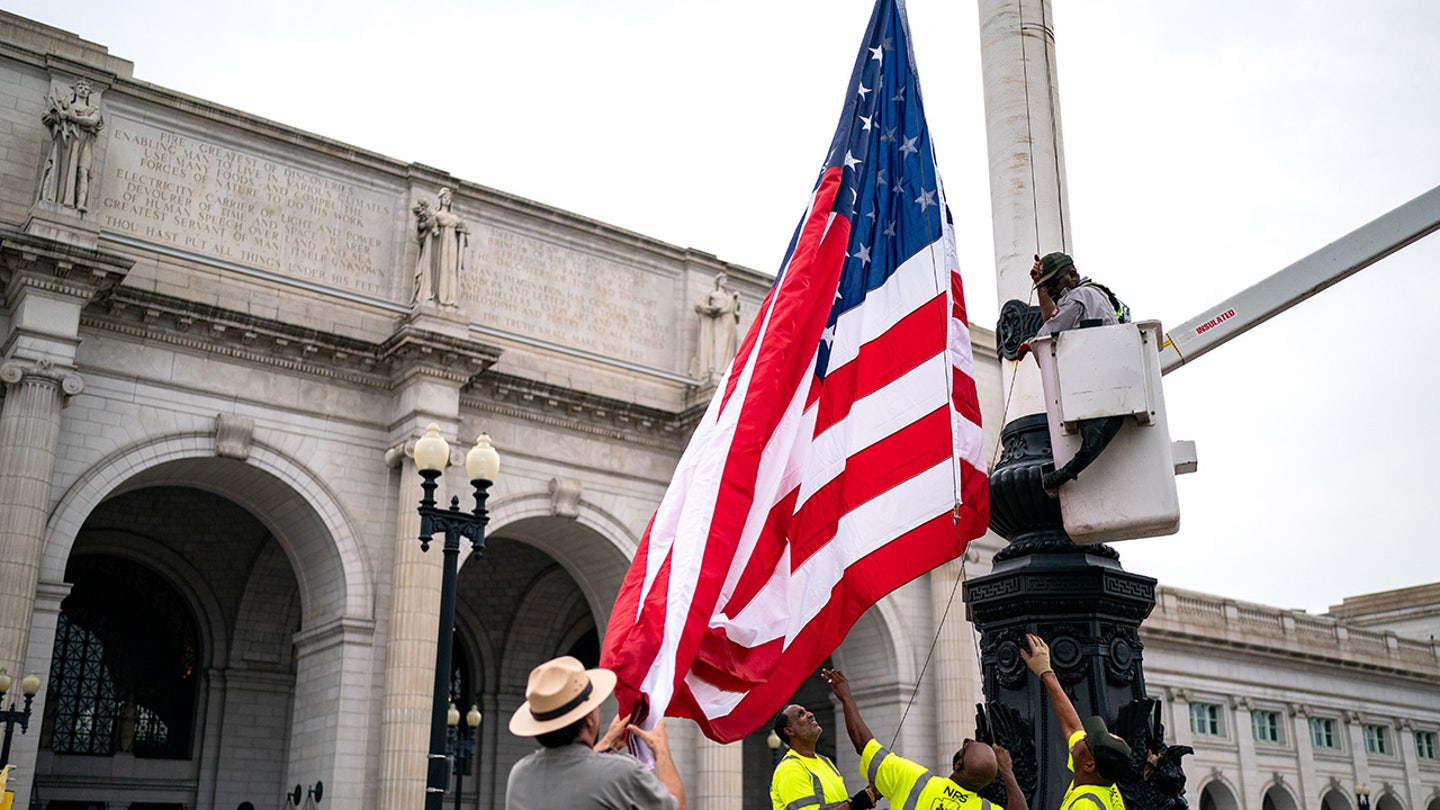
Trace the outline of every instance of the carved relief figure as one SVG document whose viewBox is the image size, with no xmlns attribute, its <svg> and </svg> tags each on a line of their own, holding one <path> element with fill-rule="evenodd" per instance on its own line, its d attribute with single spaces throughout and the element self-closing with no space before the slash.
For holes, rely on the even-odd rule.
<svg viewBox="0 0 1440 810">
<path fill-rule="evenodd" d="M 430 248 L 431 232 L 434 227 L 434 219 L 429 200 L 420 200 L 411 210 L 416 216 L 417 237 L 419 242 L 419 257 L 416 264 L 411 303 L 418 303 L 434 299 L 432 266 L 433 262 Z"/>
<path fill-rule="evenodd" d="M 700 303 L 695 305 L 695 310 L 701 317 L 699 349 L 699 370 L 702 376 L 722 374 L 736 352 L 737 327 L 740 314 L 739 294 L 728 289 L 728 278 L 726 274 L 720 273 L 715 276 L 714 286 Z"/>
<path fill-rule="evenodd" d="M 92 90 L 87 81 L 80 79 L 71 86 L 68 99 L 53 95 L 49 98 L 49 108 L 41 117 L 51 135 L 51 143 L 43 171 L 41 185 L 41 198 L 83 212 L 87 210 L 92 172 L 94 143 L 104 123 L 103 115 L 97 106 L 91 103 Z"/>
<path fill-rule="evenodd" d="M 423 201 L 412 210 L 417 215 L 417 229 L 420 239 L 420 252 L 415 275 L 415 291 L 411 301 L 416 303 L 436 299 L 442 306 L 456 306 L 458 301 L 459 278 L 463 268 L 463 257 L 468 244 L 469 228 L 452 210 L 452 191 L 443 187 L 438 193 L 437 205 L 433 207 Z"/>
</svg>

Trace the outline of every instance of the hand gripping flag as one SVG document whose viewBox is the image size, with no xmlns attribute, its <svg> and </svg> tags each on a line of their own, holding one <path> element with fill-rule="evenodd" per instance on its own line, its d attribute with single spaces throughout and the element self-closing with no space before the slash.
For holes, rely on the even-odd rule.
<svg viewBox="0 0 1440 810">
<path fill-rule="evenodd" d="M 610 618 L 601 663 L 619 674 L 621 711 L 648 712 L 647 727 L 664 714 L 692 718 L 712 740 L 733 742 L 764 724 L 838 645 L 861 614 L 886 594 L 957 555 L 988 526 L 989 502 L 970 339 L 951 225 L 926 126 L 903 13 L 898 0 L 878 0 L 850 82 L 838 129 L 806 211 L 779 272 L 693 437 L 640 543 Z"/>
</svg>

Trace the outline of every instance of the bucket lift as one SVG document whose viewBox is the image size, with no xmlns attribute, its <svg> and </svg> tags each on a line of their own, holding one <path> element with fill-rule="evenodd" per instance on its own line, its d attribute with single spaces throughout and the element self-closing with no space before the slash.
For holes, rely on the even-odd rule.
<svg viewBox="0 0 1440 810">
<path fill-rule="evenodd" d="M 1440 187 L 1436 187 L 1164 333 L 1158 321 L 1074 329 L 1029 341 L 1040 367 L 1053 453 L 1057 467 L 1073 457 L 1081 442 L 1075 426 L 1080 419 L 1124 415 L 1126 424 L 1081 476 L 1058 489 L 1065 531 L 1079 545 L 1176 533 L 1180 523 L 1174 474 L 1195 471 L 1197 464 L 1194 442 L 1170 442 L 1160 377 L 1440 228 Z"/>
</svg>

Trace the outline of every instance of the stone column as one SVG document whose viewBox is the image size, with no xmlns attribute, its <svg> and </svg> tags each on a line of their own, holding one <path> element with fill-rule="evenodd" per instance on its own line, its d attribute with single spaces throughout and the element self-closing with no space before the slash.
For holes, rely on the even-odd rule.
<svg viewBox="0 0 1440 810">
<path fill-rule="evenodd" d="M 742 805 L 743 758 L 741 742 L 722 746 L 699 734 L 696 745 L 696 778 L 693 796 L 687 794 L 687 806 L 700 810 L 731 810 Z"/>
<path fill-rule="evenodd" d="M 1299 777 L 1297 781 L 1302 796 L 1309 785 L 1316 784 L 1318 778 L 1316 773 L 1314 751 L 1309 723 L 1311 712 L 1308 706 L 1301 704 L 1292 704 L 1289 708 L 1289 712 L 1293 718 L 1293 732 L 1295 736 L 1295 747 Z M 1263 795 L 1243 796 L 1242 802 L 1254 802 L 1248 806 L 1257 807 L 1261 805 Z M 1363 781 L 1357 772 L 1356 783 Z M 1258 785 L 1251 789 L 1258 790 Z M 1357 763 L 1361 759 L 1356 757 Z"/>
<path fill-rule="evenodd" d="M 0 663 L 19 678 L 26 664 L 23 654 L 28 644 L 44 531 L 50 504 L 51 485 L 60 430 L 60 413 L 65 397 L 79 393 L 84 388 L 79 376 L 54 367 L 47 359 L 37 362 L 9 361 L 0 367 L 0 380 L 6 384 L 6 396 L 0 414 L 0 508 L 0 557 L 6 564 L 0 567 Z"/>
<path fill-rule="evenodd" d="M 1249 783 L 1253 780 L 1251 776 L 1254 772 L 1253 766 L 1256 762 L 1255 743 L 1253 728 L 1252 713 L 1255 707 L 1253 700 L 1247 697 L 1231 697 L 1232 718 L 1232 729 L 1236 739 L 1240 767 L 1237 773 L 1236 786 L 1242 796 L 1247 795 L 1252 789 Z"/>
<path fill-rule="evenodd" d="M 8 273 L 4 299 L 10 320 L 0 360 L 0 380 L 8 387 L 0 416 L 0 559 L 6 562 L 0 569 L 0 665 L 19 678 L 27 667 L 39 668 L 42 663 L 25 661 L 42 549 L 61 430 L 61 410 L 67 399 L 83 391 L 83 382 L 74 369 L 81 311 L 99 289 L 125 275 L 130 261 L 37 237 L 8 233 L 0 235 L 0 253 Z"/>
<path fill-rule="evenodd" d="M 992 223 L 999 301 L 1034 301 L 1029 273 L 1035 253 L 1070 250 L 1071 235 L 1068 225 L 1068 203 L 1052 20 L 1049 0 L 980 0 L 978 6 L 992 206 Z M 1039 374 L 1033 363 L 1010 362 L 1002 364 L 1003 388 L 1010 393 L 1008 413 L 1022 415 L 1044 411 Z"/>
<path fill-rule="evenodd" d="M 1420 768 L 1416 746 L 1414 721 L 1408 718 L 1397 718 L 1395 724 L 1395 743 L 1404 768 L 1405 792 L 1405 806 L 1419 809 L 1426 805 L 1427 797 L 1423 791 Z"/>
<path fill-rule="evenodd" d="M 414 443 L 428 423 L 435 422 L 452 446 L 452 463 L 460 463 L 467 448 L 457 441 L 460 389 L 498 359 L 500 350 L 470 341 L 468 326 L 462 317 L 437 315 L 418 310 L 402 321 L 396 333 L 383 345 L 384 360 L 390 363 L 394 373 L 395 431 L 384 461 L 395 471 L 397 513 L 390 578 L 389 604 L 380 728 L 381 740 L 377 806 L 386 810 L 418 810 L 424 806 L 442 577 L 442 559 L 438 541 L 427 554 L 419 544 L 420 520 L 417 509 L 422 492 L 413 456 Z M 436 499 L 444 504 L 451 496 L 450 487 L 443 482 Z M 454 492 L 469 507 L 457 484 Z M 491 713 L 485 723 L 499 722 Z"/>
<path fill-rule="evenodd" d="M 381 710 L 382 759 L 381 764 L 379 808 L 415 809 L 423 806 L 431 715 L 437 627 L 442 572 L 438 554 L 424 554 L 417 539 L 421 520 L 410 502 L 419 500 L 418 475 L 412 455 L 405 455 L 399 466 L 397 501 L 400 506 L 395 542 L 384 688 Z"/>
</svg>

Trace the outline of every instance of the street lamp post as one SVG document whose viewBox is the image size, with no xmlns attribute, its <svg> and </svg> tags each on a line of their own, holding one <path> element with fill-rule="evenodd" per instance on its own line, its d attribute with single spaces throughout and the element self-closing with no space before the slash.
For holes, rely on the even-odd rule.
<svg viewBox="0 0 1440 810">
<path fill-rule="evenodd" d="M 1361 784 L 1355 785 L 1355 794 L 1357 801 L 1357 810 L 1370 810 L 1370 789 L 1368 784 Z"/>
<path fill-rule="evenodd" d="M 476 506 L 470 515 L 460 511 L 458 497 L 453 497 L 447 510 L 437 507 L 434 496 L 438 481 L 449 459 L 449 446 L 439 434 L 439 427 L 432 423 L 415 446 L 414 457 L 422 482 L 423 496 L 418 509 L 421 518 L 420 539 L 422 551 L 428 551 L 432 536 L 437 532 L 444 532 L 443 570 L 425 805 L 426 810 L 442 810 L 450 770 L 447 752 L 447 721 L 459 552 L 461 536 L 471 540 L 473 556 L 481 555 L 484 547 L 484 530 L 489 518 L 485 505 L 489 489 L 498 474 L 500 458 L 487 435 L 482 434 L 466 457 L 466 471 L 475 491 Z"/>
<path fill-rule="evenodd" d="M 446 720 L 449 727 L 448 743 L 450 753 L 454 760 L 453 772 L 456 778 L 454 806 L 456 810 L 460 810 L 462 805 L 463 781 L 467 766 L 476 744 L 476 732 L 481 722 L 482 717 L 477 705 L 472 705 L 465 717 L 465 727 L 460 727 L 461 716 L 454 703 L 450 703 Z"/>
<path fill-rule="evenodd" d="M 31 714 L 32 702 L 39 689 L 41 682 L 37 674 L 32 672 L 23 678 L 20 685 L 24 700 L 23 709 L 17 710 L 13 699 L 8 710 L 0 711 L 0 722 L 4 722 L 3 746 L 0 750 L 0 770 L 8 764 L 14 727 L 18 723 L 22 734 L 28 732 L 28 724 Z M 0 668 L 0 706 L 3 706 L 4 697 L 10 690 L 13 680 L 6 670 Z"/>
</svg>

